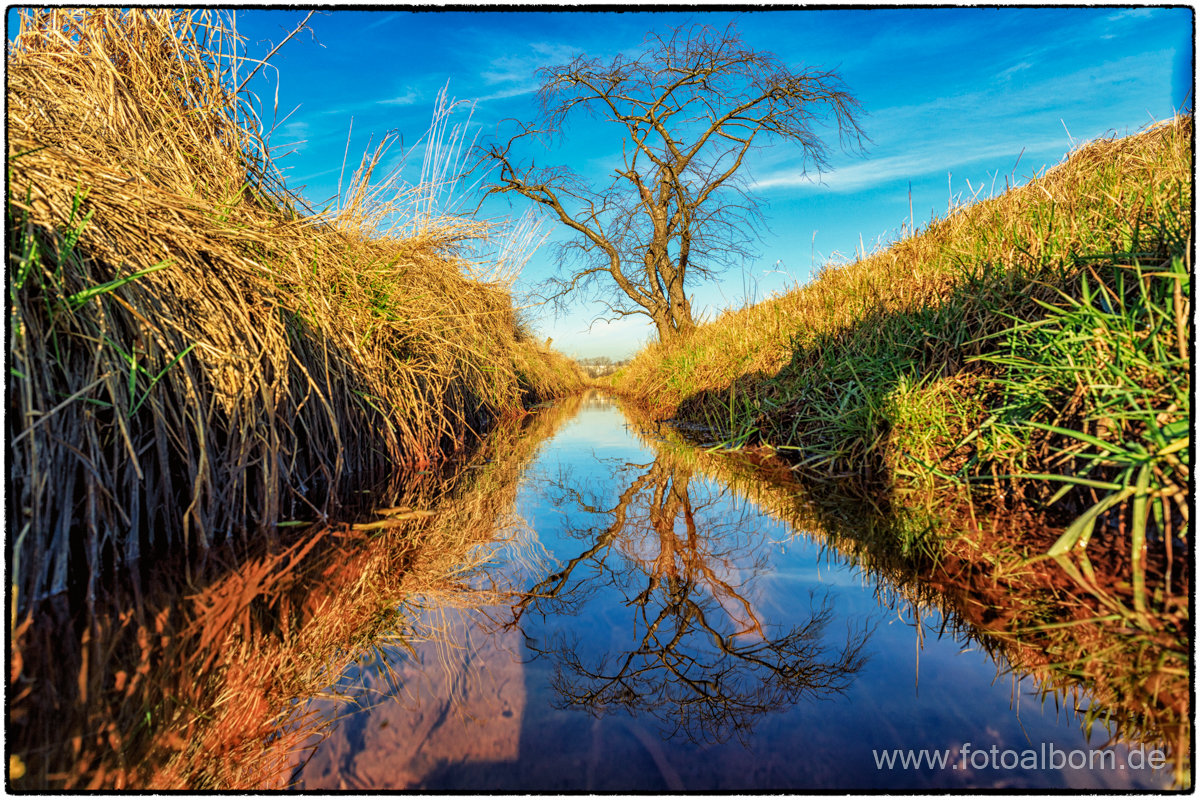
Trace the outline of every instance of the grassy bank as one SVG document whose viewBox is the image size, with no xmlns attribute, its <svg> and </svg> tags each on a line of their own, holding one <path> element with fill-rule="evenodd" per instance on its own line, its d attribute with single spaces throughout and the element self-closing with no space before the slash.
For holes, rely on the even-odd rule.
<svg viewBox="0 0 1200 800">
<path fill-rule="evenodd" d="M 1048 509 L 1066 522 L 1079 521 L 1053 549 L 1065 554 L 1098 529 L 1116 526 L 1126 535 L 1139 608 L 1154 594 L 1179 588 L 1165 578 L 1154 588 L 1143 587 L 1142 546 L 1151 541 L 1172 568 L 1181 568 L 1179 546 L 1187 541 L 1190 395 L 1191 118 L 1185 116 L 1133 137 L 1092 142 L 1029 184 L 955 211 L 923 231 L 853 264 L 827 267 L 810 285 L 752 307 L 727 313 L 677 347 L 650 346 L 615 381 L 661 412 L 707 426 L 710 437 L 734 444 L 766 444 L 777 448 L 812 480 L 849 477 L 890 492 L 934 489 L 942 495 L 969 486 L 973 498 L 1025 509 Z"/>
<path fill-rule="evenodd" d="M 884 520 L 891 546 L 902 556 L 996 580 L 1043 572 L 1084 590 L 1088 615 L 1123 631 L 1135 645 L 1133 677 L 1122 690 L 1155 705 L 1160 686 L 1187 679 L 1186 660 L 1175 657 L 1190 650 L 1190 467 L 1191 385 L 1192 118 L 1180 117 L 1128 138 L 1093 141 L 1024 186 L 955 210 L 916 234 L 852 264 L 828 267 L 810 284 L 752 307 L 728 312 L 676 347 L 650 346 L 614 379 L 617 388 L 693 427 L 704 441 L 773 448 L 817 495 L 848 497 Z"/>
<path fill-rule="evenodd" d="M 183 550 L 199 562 L 214 546 L 276 536 L 278 527 L 328 519 L 370 490 L 393 495 L 406 479 L 402 469 L 429 466 L 469 444 L 497 416 L 520 411 L 523 403 L 576 390 L 583 379 L 572 362 L 540 346 L 518 318 L 507 285 L 475 280 L 463 246 L 497 233 L 478 223 L 421 214 L 422 190 L 388 194 L 372 183 L 377 154 L 368 154 L 336 212 L 313 216 L 285 187 L 267 149 L 253 99 L 239 86 L 253 67 L 217 12 L 38 10 L 25 15 L 8 57 L 8 197 L 10 370 L 8 389 L 10 572 L 18 604 L 69 590 L 92 606 L 107 580 L 143 555 Z M 386 235 L 377 230 L 408 205 L 412 220 Z"/>
</svg>

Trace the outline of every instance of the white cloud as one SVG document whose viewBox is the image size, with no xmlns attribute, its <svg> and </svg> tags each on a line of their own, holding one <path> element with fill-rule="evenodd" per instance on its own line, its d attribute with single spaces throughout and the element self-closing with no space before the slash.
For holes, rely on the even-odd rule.
<svg viewBox="0 0 1200 800">
<path fill-rule="evenodd" d="M 390 24 L 400 18 L 401 14 L 394 12 L 382 15 L 378 19 L 363 27 L 361 32 L 365 33 L 381 26 Z"/>
<path fill-rule="evenodd" d="M 980 148 L 975 140 L 974 146 L 955 149 L 936 145 L 912 150 L 903 154 L 865 160 L 824 172 L 819 177 L 812 171 L 806 176 L 798 169 L 779 169 L 754 180 L 749 187 L 753 190 L 816 188 L 838 192 L 849 192 L 901 179 L 914 179 L 934 173 L 951 172 L 958 168 L 981 160 L 1008 157 L 1015 159 L 1024 148 L 1027 155 L 1059 151 L 1064 155 L 1068 144 L 1060 138 L 1032 143 L 1015 141 L 1000 142 Z"/>
<path fill-rule="evenodd" d="M 576 46 L 556 43 L 535 42 L 530 45 L 531 49 L 539 56 L 539 62 L 550 64 L 567 63 L 581 52 Z"/>
<path fill-rule="evenodd" d="M 489 68 L 480 73 L 480 77 L 489 85 L 508 83 L 528 84 L 532 82 L 538 68 L 549 65 L 555 65 L 568 62 L 580 52 L 575 46 L 561 44 L 537 42 L 529 44 L 527 52 L 520 55 L 507 54 L 494 59 L 488 64 Z"/>
<path fill-rule="evenodd" d="M 1126 8 L 1105 17 L 1105 20 L 1109 22 L 1116 22 L 1129 19 L 1143 19 L 1151 17 L 1154 13 L 1154 9 L 1148 8 Z"/>
<path fill-rule="evenodd" d="M 1030 69 L 1033 65 L 1030 61 L 1022 61 L 1002 71 L 998 75 L 999 78 L 1007 78 L 1019 72 Z"/>
<path fill-rule="evenodd" d="M 489 85 L 500 83 L 516 82 L 526 80 L 532 73 L 534 68 L 530 59 L 525 57 L 506 55 L 493 60 L 489 68 L 481 73 L 481 78 Z"/>
<path fill-rule="evenodd" d="M 393 105 L 404 106 L 411 105 L 417 102 L 421 97 L 420 93 L 410 88 L 404 94 L 388 99 L 378 101 L 379 104 L 386 105 Z"/>
<path fill-rule="evenodd" d="M 371 111 L 381 106 L 394 106 L 398 107 L 416 105 L 422 98 L 422 94 L 412 89 L 408 89 L 402 94 L 383 100 L 371 99 L 351 102 L 319 110 L 313 113 L 318 117 L 345 117 Z"/>
<path fill-rule="evenodd" d="M 505 99 L 536 92 L 539 87 L 538 83 L 530 82 L 503 89 L 475 98 L 475 101 L 480 103 L 493 100 Z"/>
<path fill-rule="evenodd" d="M 486 85 L 497 87 L 494 91 L 475 97 L 477 102 L 506 99 L 536 92 L 540 85 L 535 73 L 540 67 L 568 62 L 579 52 L 575 47 L 567 45 L 535 42 L 529 45 L 530 53 L 525 55 L 505 55 L 491 61 L 488 68 L 479 74 Z"/>
<path fill-rule="evenodd" d="M 866 120 L 867 133 L 874 139 L 866 159 L 834 166 L 817 180 L 814 172 L 804 178 L 794 150 L 784 146 L 759 156 L 751 171 L 758 176 L 751 186 L 761 190 L 813 187 L 836 191 L 852 191 L 894 180 L 954 171 L 972 162 L 1009 156 L 1015 160 L 1023 148 L 1022 173 L 1057 162 L 1070 146 L 1062 115 L 1052 98 L 1071 97 L 1080 99 L 1081 106 L 1065 122 L 1076 140 L 1103 135 L 1108 124 L 1104 101 L 1122 84 L 1153 86 L 1167 57 L 1120 57 L 1103 64 L 1070 72 L 1038 74 L 1023 67 L 1037 64 L 1035 53 L 1020 54 L 1010 72 L 1021 73 L 1013 81 L 999 80 L 980 90 L 931 99 L 926 102 L 878 109 Z"/>
<path fill-rule="evenodd" d="M 315 179 L 337 174 L 339 171 L 340 167 L 332 167 L 320 171 L 303 175 L 292 179 L 298 184 L 302 184 Z"/>
<path fill-rule="evenodd" d="M 279 141 L 296 143 L 308 138 L 310 127 L 307 122 L 298 121 L 285 124 L 274 133 L 273 138 Z"/>
</svg>

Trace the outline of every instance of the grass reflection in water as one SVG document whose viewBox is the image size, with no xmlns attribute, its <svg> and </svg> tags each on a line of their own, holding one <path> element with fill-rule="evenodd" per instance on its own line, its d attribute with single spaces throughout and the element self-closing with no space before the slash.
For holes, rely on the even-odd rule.
<svg viewBox="0 0 1200 800">
<path fill-rule="evenodd" d="M 1192 739 L 1188 691 L 1191 626 L 1185 607 L 1158 632 L 1131 628 L 1125 615 L 1109 614 L 1110 599 L 1101 590 L 1068 580 L 1049 562 L 1027 561 L 1009 551 L 1013 538 L 1030 538 L 1029 521 L 1017 518 L 987 518 L 964 502 L 960 515 L 948 523 L 914 509 L 870 501 L 854 481 L 833 481 L 821 485 L 801 483 L 786 463 L 773 459 L 768 451 L 715 452 L 699 448 L 672 427 L 646 419 L 635 407 L 625 406 L 626 414 L 639 421 L 639 436 L 698 474 L 715 480 L 821 545 L 833 562 L 857 565 L 874 576 L 881 603 L 913 609 L 919 632 L 922 608 L 943 618 L 939 636 L 948 628 L 992 656 L 1000 674 L 1032 678 L 1041 703 L 1073 712 L 1089 740 L 1166 751 L 1175 787 L 1190 785 Z M 936 558 L 910 543 L 934 539 L 943 544 Z M 1035 532 L 1053 540 L 1056 531 Z"/>
<path fill-rule="evenodd" d="M 497 424 L 480 449 L 443 471 L 427 470 L 396 483 L 405 487 L 398 496 L 363 495 L 384 512 L 361 522 L 285 532 L 262 553 L 217 552 L 185 581 L 174 564 L 142 564 L 141 586 L 113 586 L 96 600 L 97 612 L 89 618 L 62 595 L 15 622 L 12 635 L 7 740 L 13 789 L 279 789 L 288 783 L 299 746 L 326 731 L 333 720 L 304 707 L 306 699 L 348 689 L 339 679 L 357 662 L 386 662 L 388 652 L 405 649 L 409 630 L 407 599 L 420 595 L 448 605 L 479 606 L 511 594 L 512 588 L 485 576 L 496 533 L 510 512 L 522 471 L 540 443 L 576 412 L 581 398 L 571 398 L 539 413 Z"/>
</svg>

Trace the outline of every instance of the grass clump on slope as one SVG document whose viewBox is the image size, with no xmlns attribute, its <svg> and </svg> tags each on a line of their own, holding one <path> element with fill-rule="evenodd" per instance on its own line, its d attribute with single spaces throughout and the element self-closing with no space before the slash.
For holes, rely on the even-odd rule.
<svg viewBox="0 0 1200 800">
<path fill-rule="evenodd" d="M 264 142 L 252 99 L 239 84 L 250 73 L 228 21 L 216 12 L 98 9 L 71 11 L 49 9 L 26 12 L 8 54 L 8 187 L 6 210 L 10 278 L 9 485 L 13 580 L 20 603 L 74 587 L 91 601 L 107 573 L 147 552 L 181 548 L 198 555 L 217 544 L 272 534 L 279 522 L 323 520 L 364 488 L 394 494 L 404 468 L 429 464 L 472 439 L 495 416 L 519 410 L 523 401 L 573 391 L 583 380 L 571 362 L 535 344 L 518 321 L 507 285 L 473 280 L 463 247 L 489 232 L 477 222 L 422 218 L 401 235 L 380 235 L 375 227 L 391 208 L 367 187 L 378 157 L 365 159 L 345 206 L 334 214 L 308 215 L 282 183 Z"/>
</svg>

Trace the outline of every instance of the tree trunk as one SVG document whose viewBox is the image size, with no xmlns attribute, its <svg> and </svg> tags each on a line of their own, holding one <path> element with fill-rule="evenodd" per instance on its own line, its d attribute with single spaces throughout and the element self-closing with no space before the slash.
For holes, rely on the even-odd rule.
<svg viewBox="0 0 1200 800">
<path fill-rule="evenodd" d="M 656 325 L 659 341 L 663 343 L 674 343 L 689 337 L 697 327 L 691 317 L 690 312 L 674 313 L 664 311 L 661 316 L 654 316 L 653 319 Z"/>
<path fill-rule="evenodd" d="M 667 306 L 669 311 L 671 327 L 676 338 L 685 338 L 691 335 L 696 326 L 691 313 L 690 303 L 683 289 L 681 281 L 677 278 L 668 283 L 668 299 Z"/>
<path fill-rule="evenodd" d="M 661 343 L 673 343 L 677 337 L 677 333 L 667 313 L 665 311 L 660 315 L 656 315 L 652 317 L 657 329 L 658 338 Z"/>
</svg>

